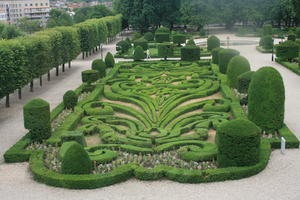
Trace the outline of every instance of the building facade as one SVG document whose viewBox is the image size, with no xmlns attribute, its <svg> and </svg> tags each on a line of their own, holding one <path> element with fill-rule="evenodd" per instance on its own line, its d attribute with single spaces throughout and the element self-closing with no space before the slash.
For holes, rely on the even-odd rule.
<svg viewBox="0 0 300 200">
<path fill-rule="evenodd" d="M 49 0 L 0 0 L 0 21 L 8 23 L 16 23 L 18 19 L 25 17 L 32 20 L 38 19 L 39 20 L 45 21 L 49 18 L 50 6 Z"/>
</svg>

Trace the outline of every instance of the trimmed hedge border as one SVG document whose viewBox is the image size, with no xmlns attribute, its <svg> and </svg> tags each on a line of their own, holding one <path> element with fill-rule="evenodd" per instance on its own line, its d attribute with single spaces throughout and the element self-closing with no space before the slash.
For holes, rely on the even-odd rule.
<svg viewBox="0 0 300 200">
<path fill-rule="evenodd" d="M 300 75 L 300 68 L 299 66 L 286 61 L 283 61 L 278 58 L 275 58 L 275 61 L 285 67 L 298 75 Z"/>
<path fill-rule="evenodd" d="M 246 167 L 234 167 L 203 170 L 188 170 L 170 167 L 163 165 L 159 165 L 151 169 L 140 167 L 135 164 L 129 164 L 123 165 L 105 174 L 72 175 L 59 174 L 46 168 L 43 161 L 44 151 L 40 150 L 33 152 L 29 162 L 31 171 L 35 180 L 52 186 L 74 189 L 90 189 L 103 187 L 128 180 L 133 177 L 142 180 L 155 180 L 164 178 L 182 183 L 199 183 L 242 179 L 259 173 L 267 166 L 271 152 L 271 147 L 268 140 L 264 139 L 261 143 L 260 148 L 259 163 L 255 165 Z"/>
<path fill-rule="evenodd" d="M 256 46 L 256 50 L 260 52 L 261 53 L 272 53 L 272 49 L 264 49 L 264 48 L 260 46 Z M 274 53 L 275 55 L 275 50 Z"/>
</svg>

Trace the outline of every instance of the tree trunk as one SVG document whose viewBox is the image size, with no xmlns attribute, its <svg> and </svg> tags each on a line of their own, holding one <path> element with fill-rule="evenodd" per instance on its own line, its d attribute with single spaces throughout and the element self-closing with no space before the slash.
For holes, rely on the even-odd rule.
<svg viewBox="0 0 300 200">
<path fill-rule="evenodd" d="M 6 95 L 6 106 L 7 108 L 11 106 L 10 105 L 9 95 L 10 94 Z"/>
<path fill-rule="evenodd" d="M 56 69 L 56 76 L 59 76 L 59 66 L 57 66 Z"/>
<path fill-rule="evenodd" d="M 65 63 L 63 63 L 62 66 L 62 72 L 65 72 Z"/>
<path fill-rule="evenodd" d="M 71 61 L 68 62 L 68 67 L 71 68 Z"/>
<path fill-rule="evenodd" d="M 40 76 L 40 85 L 42 88 L 42 76 Z"/>
<path fill-rule="evenodd" d="M 86 57 L 88 57 L 89 53 L 90 52 L 86 52 Z"/>
<path fill-rule="evenodd" d="M 35 91 L 33 89 L 33 84 L 34 86 L 33 79 L 30 83 L 30 92 L 31 92 Z"/>
<path fill-rule="evenodd" d="M 50 71 L 48 71 L 48 75 L 47 78 L 49 82 L 50 80 Z"/>
<path fill-rule="evenodd" d="M 82 58 L 84 61 L 85 56 L 84 52 L 82 52 Z"/>
<path fill-rule="evenodd" d="M 18 89 L 18 98 L 21 99 L 22 99 L 22 89 L 20 89 L 22 88 Z"/>
</svg>

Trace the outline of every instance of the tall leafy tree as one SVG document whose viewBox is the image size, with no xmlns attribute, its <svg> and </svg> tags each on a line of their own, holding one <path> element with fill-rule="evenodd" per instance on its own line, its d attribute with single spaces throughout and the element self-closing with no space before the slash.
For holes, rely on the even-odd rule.
<svg viewBox="0 0 300 200">
<path fill-rule="evenodd" d="M 50 13 L 49 14 L 49 18 L 47 23 L 47 27 L 52 28 L 52 27 L 61 26 L 69 26 L 73 25 L 73 20 L 71 16 L 66 12 L 62 10 L 55 9 L 51 9 Z"/>
</svg>

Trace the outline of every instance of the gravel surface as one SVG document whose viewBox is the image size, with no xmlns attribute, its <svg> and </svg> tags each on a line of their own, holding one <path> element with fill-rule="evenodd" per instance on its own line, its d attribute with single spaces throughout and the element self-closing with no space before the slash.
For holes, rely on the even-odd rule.
<svg viewBox="0 0 300 200">
<path fill-rule="evenodd" d="M 4 101 L 0 101 L 0 133 L 1 137 L 0 144 L 0 198 L 4 200 L 39 200 L 43 199 L 56 200 L 62 199 L 79 200 L 87 199 L 108 200 L 116 199 L 133 200 L 152 200 L 156 199 L 169 200 L 181 200 L 185 199 L 194 200 L 205 199 L 214 200 L 218 199 L 227 200 L 300 200 L 300 150 L 289 150 L 283 155 L 277 150 L 272 153 L 270 161 L 266 169 L 259 174 L 242 180 L 221 182 L 202 184 L 182 184 L 166 180 L 146 182 L 133 179 L 126 182 L 103 188 L 91 190 L 71 190 L 60 188 L 50 187 L 46 185 L 35 182 L 31 177 L 28 167 L 28 163 L 7 164 L 3 163 L 2 155 L 6 150 L 24 135 L 27 131 L 23 128 L 22 109 L 23 104 L 32 98 L 42 98 L 50 102 L 52 108 L 61 102 L 63 94 L 67 90 L 76 88 L 81 82 L 80 71 L 90 68 L 91 61 L 100 55 L 96 54 L 83 61 L 80 58 L 73 62 L 73 67 L 65 72 L 62 76 L 54 77 L 54 72 L 52 72 L 52 82 L 46 82 L 41 89 L 36 82 L 35 93 L 24 92 L 22 101 L 18 100 L 15 95 L 11 97 L 12 103 L 9 109 L 4 108 Z M 235 46 L 231 47 L 240 51 L 242 56 L 249 58 L 253 71 L 263 66 L 272 66 L 279 70 L 283 77 L 286 89 L 286 123 L 295 133 L 300 139 L 300 124 L 296 122 L 300 119 L 300 104 L 297 99 L 300 99 L 300 91 L 298 87 L 300 84 L 300 77 L 274 62 L 271 62 L 271 54 L 261 54 L 255 50 L 255 45 L 249 45 L 247 46 Z M 227 34 L 222 34 L 217 36 L 224 40 L 228 36 L 233 40 L 254 40 L 258 41 L 258 38 L 238 38 L 233 35 Z M 106 45 L 105 50 L 114 51 L 114 45 Z"/>
</svg>

